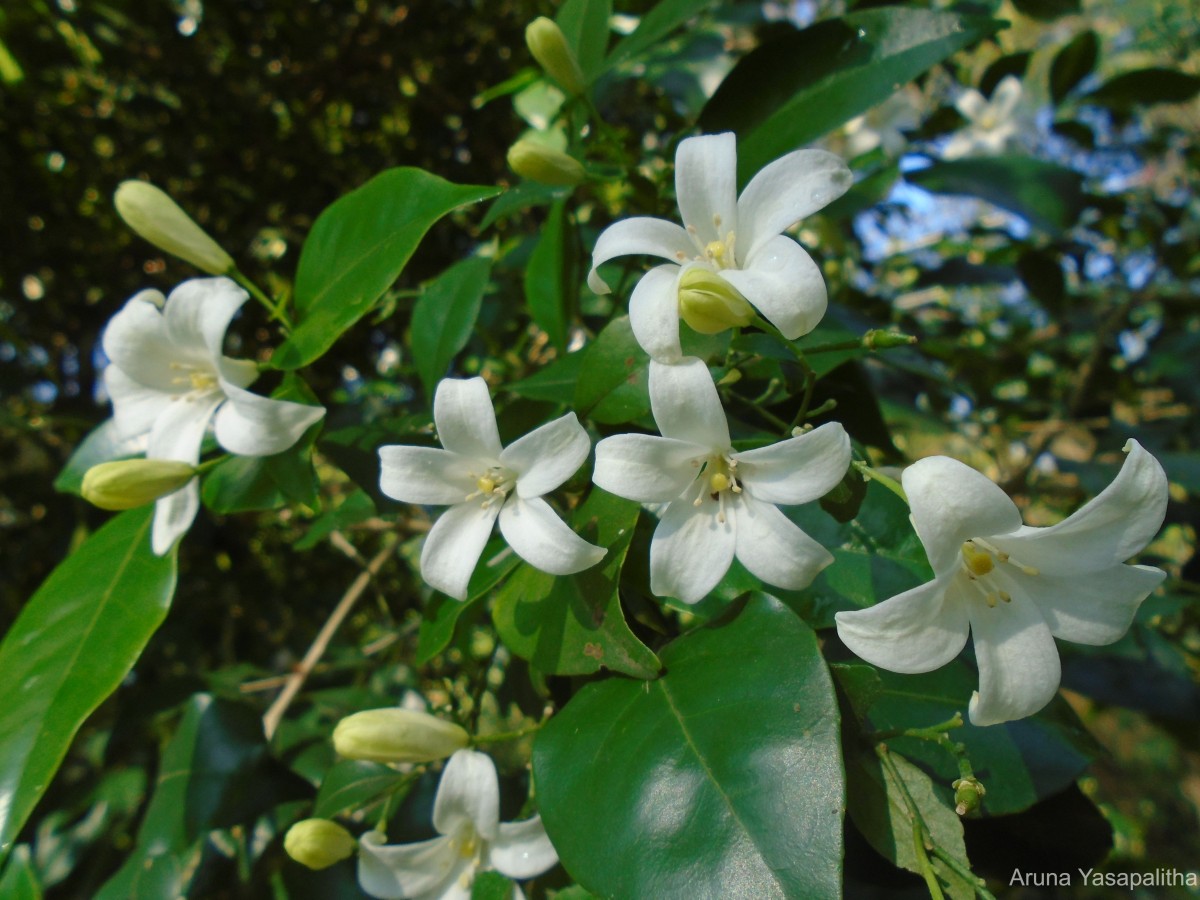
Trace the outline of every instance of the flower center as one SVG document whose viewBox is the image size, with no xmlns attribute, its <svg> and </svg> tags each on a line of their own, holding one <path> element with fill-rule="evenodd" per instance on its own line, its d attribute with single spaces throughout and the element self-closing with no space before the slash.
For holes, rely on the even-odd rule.
<svg viewBox="0 0 1200 900">
<path fill-rule="evenodd" d="M 718 239 L 703 243 L 695 225 L 689 225 L 686 229 L 696 247 L 700 252 L 694 257 L 695 261 L 707 263 L 717 271 L 727 268 L 737 268 L 735 249 L 736 236 L 733 230 L 722 232 L 723 219 L 720 215 L 714 214 L 712 220 Z M 678 251 L 676 257 L 680 263 L 685 262 L 687 258 L 685 251 Z"/>
<path fill-rule="evenodd" d="M 699 491 L 692 504 L 697 507 L 701 506 L 706 496 L 718 503 L 717 521 L 724 524 L 726 520 L 725 511 L 726 495 L 729 493 L 738 494 L 742 493 L 742 488 L 737 478 L 737 460 L 723 454 L 712 456 L 702 462 L 697 461 L 693 464 L 701 467 L 696 479 L 700 486 Z"/>
<path fill-rule="evenodd" d="M 482 507 L 485 509 L 497 502 L 502 504 L 515 483 L 515 476 L 507 470 L 499 466 L 491 466 L 478 476 L 475 472 L 468 472 L 469 477 L 474 478 L 476 490 L 465 497 L 465 501 L 470 501 L 483 496 Z"/>
<path fill-rule="evenodd" d="M 204 366 L 175 362 L 169 364 L 170 369 L 180 373 L 171 379 L 172 384 L 190 385 L 191 389 L 184 396 L 188 399 L 192 399 L 195 395 L 209 392 L 218 386 L 218 380 L 214 372 Z"/>
<path fill-rule="evenodd" d="M 462 859 L 471 859 L 477 856 L 480 849 L 480 840 L 473 826 L 469 823 L 465 823 L 459 830 L 451 841 L 451 845 Z"/>
<path fill-rule="evenodd" d="M 995 583 L 1002 570 L 997 570 L 997 564 L 1006 564 L 1029 576 L 1039 575 L 1039 569 L 1022 564 L 984 539 L 974 538 L 963 543 L 961 549 L 961 567 L 969 583 L 979 591 L 989 607 L 995 607 L 998 600 L 1007 603 L 1011 602 L 1012 597 L 1009 593 L 998 588 Z"/>
</svg>

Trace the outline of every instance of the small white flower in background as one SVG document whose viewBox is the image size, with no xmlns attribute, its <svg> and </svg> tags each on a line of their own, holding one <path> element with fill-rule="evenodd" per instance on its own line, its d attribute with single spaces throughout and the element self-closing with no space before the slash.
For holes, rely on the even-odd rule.
<svg viewBox="0 0 1200 900">
<path fill-rule="evenodd" d="M 538 816 L 514 823 L 499 823 L 499 784 L 494 762 L 486 754 L 465 749 L 455 752 L 445 767 L 434 803 L 433 824 L 440 837 L 414 844 L 386 845 L 386 837 L 378 832 L 369 832 L 360 839 L 358 873 L 360 887 L 370 896 L 387 900 L 469 900 L 476 872 L 493 869 L 512 879 L 530 879 L 552 868 L 559 860 Z"/>
<path fill-rule="evenodd" d="M 1056 694 L 1062 671 L 1054 637 L 1089 645 L 1111 644 L 1127 632 L 1139 605 L 1166 576 L 1156 567 L 1122 564 L 1149 544 L 1163 521 L 1168 493 L 1166 476 L 1154 457 L 1131 439 L 1125 447 L 1129 454 L 1116 478 L 1103 492 L 1065 520 L 1051 527 L 1024 526 L 1018 509 L 996 484 L 961 462 L 940 456 L 920 460 L 904 471 L 902 481 L 911 505 L 911 517 L 935 574 L 934 580 L 863 610 L 837 613 L 836 624 L 841 640 L 860 657 L 884 669 L 909 674 L 931 671 L 952 661 L 972 634 L 981 683 L 969 704 L 970 721 L 979 726 L 1032 716 Z"/>
<path fill-rule="evenodd" d="M 435 392 L 433 418 L 443 449 L 395 445 L 380 448 L 382 493 L 402 502 L 450 506 L 429 531 L 421 553 L 421 575 L 428 584 L 457 599 L 466 599 L 469 580 L 496 522 L 512 550 L 535 567 L 555 575 L 571 574 L 595 565 L 607 551 L 584 541 L 559 518 L 542 496 L 563 484 L 587 458 L 591 442 L 573 412 L 547 423 L 502 449 L 496 419 L 485 380 L 478 377 L 464 380 L 443 379 Z"/>
<path fill-rule="evenodd" d="M 808 333 L 820 322 L 827 305 L 826 288 L 819 268 L 798 243 L 781 232 L 841 196 L 852 185 L 852 175 L 841 159 L 823 150 L 797 150 L 764 167 L 749 183 L 739 198 L 736 191 L 736 139 L 732 133 L 689 138 L 680 143 L 676 158 L 676 190 L 683 226 L 661 219 L 641 217 L 615 222 L 598 237 L 588 285 L 599 294 L 610 291 L 595 269 L 606 261 L 625 255 L 644 254 L 672 260 L 645 273 L 630 298 L 630 322 L 639 344 L 656 360 L 673 363 L 681 357 L 679 332 L 681 279 L 693 268 L 715 273 L 730 303 L 751 304 L 789 340 Z"/>
<path fill-rule="evenodd" d="M 782 514 L 775 504 L 799 505 L 822 497 L 842 479 L 850 463 L 850 440 L 840 424 L 830 423 L 804 434 L 758 449 L 741 452 L 732 450 L 727 421 L 707 365 L 691 357 L 673 366 L 651 362 L 649 384 L 653 415 L 663 436 L 628 434 L 606 438 L 597 444 L 594 482 L 611 493 L 645 503 L 669 503 L 651 540 L 651 589 L 656 595 L 676 597 L 688 603 L 697 603 L 720 581 L 736 556 L 751 573 L 767 583 L 787 589 L 804 588 L 834 557 Z"/>
<path fill-rule="evenodd" d="M 230 453 L 245 456 L 269 456 L 290 448 L 325 412 L 324 408 L 264 397 L 245 390 L 258 376 L 254 361 L 230 359 L 222 354 L 223 339 L 232 319 L 249 295 L 228 278 L 191 279 L 177 286 L 165 300 L 158 290 L 138 292 L 110 321 L 103 335 L 103 348 L 110 362 L 104 372 L 106 387 L 113 404 L 116 429 L 122 439 L 148 434 L 147 459 L 175 460 L 196 466 L 208 424 L 214 422 L 216 441 Z M 157 502 L 152 534 L 153 552 L 164 555 L 192 523 L 200 503 L 196 479 Z"/>
<path fill-rule="evenodd" d="M 973 89 L 964 89 L 955 102 L 955 106 L 968 123 L 967 127 L 954 134 L 942 149 L 943 159 L 956 159 L 971 155 L 995 155 L 1003 152 L 1013 138 L 1017 136 L 1021 127 L 1017 111 L 1023 92 L 1021 80 L 1009 74 L 996 85 L 989 100 Z"/>
<path fill-rule="evenodd" d="M 903 132 L 915 129 L 920 123 L 921 91 L 912 85 L 907 85 L 864 114 L 851 120 L 844 126 L 845 142 L 847 155 L 852 158 L 869 152 L 881 146 L 888 157 L 894 158 L 900 156 L 908 142 Z"/>
</svg>

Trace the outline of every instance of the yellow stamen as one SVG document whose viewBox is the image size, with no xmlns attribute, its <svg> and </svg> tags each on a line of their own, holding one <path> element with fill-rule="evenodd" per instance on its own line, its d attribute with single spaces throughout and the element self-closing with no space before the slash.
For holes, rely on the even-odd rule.
<svg viewBox="0 0 1200 900">
<path fill-rule="evenodd" d="M 493 479 L 486 476 L 482 476 L 476 480 L 476 485 L 480 492 L 487 495 L 492 494 L 496 488 L 496 483 Z"/>
<path fill-rule="evenodd" d="M 991 572 L 994 567 L 993 557 L 988 552 L 979 549 L 970 541 L 966 541 L 962 546 L 961 550 L 963 559 L 971 575 L 975 577 L 983 576 Z"/>
<path fill-rule="evenodd" d="M 731 482 L 728 476 L 720 472 L 716 472 L 710 478 L 710 488 L 713 493 L 717 493 L 730 488 Z"/>
</svg>

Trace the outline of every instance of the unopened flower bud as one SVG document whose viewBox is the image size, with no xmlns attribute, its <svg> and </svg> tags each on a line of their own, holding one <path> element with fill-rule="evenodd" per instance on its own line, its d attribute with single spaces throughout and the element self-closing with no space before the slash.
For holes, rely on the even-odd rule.
<svg viewBox="0 0 1200 900">
<path fill-rule="evenodd" d="M 954 798 L 956 806 L 955 811 L 959 816 L 963 816 L 978 809 L 982 798 L 986 793 L 985 788 L 974 776 L 966 778 L 958 779 L 951 785 L 955 792 Z"/>
<path fill-rule="evenodd" d="M 342 757 L 386 763 L 410 763 L 427 762 L 444 758 L 467 746 L 470 737 L 462 727 L 426 713 L 396 707 L 363 711 L 342 719 L 334 729 L 333 741 L 336 752 Z"/>
<path fill-rule="evenodd" d="M 227 274 L 236 269 L 233 260 L 169 195 L 148 182 L 131 180 L 122 183 L 115 192 L 114 201 L 117 212 L 127 225 L 141 237 L 168 253 L 186 261 L 206 272 L 215 275 Z"/>
<path fill-rule="evenodd" d="M 531 140 L 519 140 L 510 147 L 507 156 L 508 165 L 516 174 L 533 181 L 552 186 L 573 186 L 582 182 L 586 176 L 584 168 L 579 161 L 568 155 Z"/>
<path fill-rule="evenodd" d="M 527 45 L 536 60 L 544 70 L 549 75 L 570 95 L 577 96 L 583 93 L 586 87 L 584 77 L 578 62 L 562 31 L 554 21 L 546 17 L 538 17 L 527 26 L 525 35 Z"/>
<path fill-rule="evenodd" d="M 331 820 L 316 818 L 310 818 L 296 823 L 288 831 L 284 839 L 284 850 L 293 860 L 313 870 L 321 870 L 351 856 L 357 850 L 357 841 L 346 829 Z"/>
<path fill-rule="evenodd" d="M 125 510 L 145 505 L 180 489 L 196 476 L 197 468 L 185 462 L 155 459 L 131 459 L 102 463 L 88 469 L 82 480 L 81 495 L 95 506 L 108 510 Z"/>
<path fill-rule="evenodd" d="M 916 337 L 897 332 L 891 332 L 880 329 L 873 329 L 866 332 L 863 337 L 862 344 L 867 349 L 884 349 L 915 344 L 918 341 Z"/>
<path fill-rule="evenodd" d="M 730 284 L 714 272 L 696 265 L 684 272 L 679 283 L 679 312 L 682 319 L 694 330 L 703 334 L 716 334 L 733 327 L 747 326 L 754 320 L 754 310 L 741 294 Z"/>
</svg>

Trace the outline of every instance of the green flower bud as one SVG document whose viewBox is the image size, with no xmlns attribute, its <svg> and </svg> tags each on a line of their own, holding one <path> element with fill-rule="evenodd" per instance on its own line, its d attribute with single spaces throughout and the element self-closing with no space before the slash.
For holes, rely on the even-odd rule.
<svg viewBox="0 0 1200 900">
<path fill-rule="evenodd" d="M 313 870 L 321 870 L 351 856 L 357 849 L 357 841 L 346 829 L 331 820 L 316 818 L 310 818 L 296 823 L 288 831 L 284 839 L 284 847 L 287 854 L 295 861 Z"/>
<path fill-rule="evenodd" d="M 752 322 L 755 314 L 753 308 L 735 288 L 716 273 L 698 265 L 686 270 L 679 281 L 679 310 L 681 318 L 694 330 L 703 334 L 717 334 L 730 328 L 746 326 Z"/>
<path fill-rule="evenodd" d="M 467 746 L 470 739 L 468 733 L 458 725 L 426 713 L 394 707 L 363 711 L 342 719 L 334 729 L 333 741 L 336 752 L 343 757 L 387 763 L 410 763 L 427 762 L 444 758 Z"/>
<path fill-rule="evenodd" d="M 863 334 L 862 345 L 867 349 L 884 349 L 915 344 L 918 341 L 916 337 L 897 332 L 891 332 L 880 329 L 872 329 Z"/>
<path fill-rule="evenodd" d="M 584 77 L 574 53 L 568 44 L 562 31 L 554 21 L 545 17 L 538 17 L 528 25 L 525 34 L 527 46 L 538 63 L 567 93 L 573 96 L 581 95 L 586 87 Z"/>
<path fill-rule="evenodd" d="M 84 475 L 81 488 L 81 495 L 94 505 L 107 510 L 125 510 L 145 505 L 180 489 L 196 476 L 196 467 L 184 462 L 154 459 L 132 459 L 102 463 L 92 467 Z"/>
<path fill-rule="evenodd" d="M 172 198 L 160 189 L 144 181 L 130 180 L 122 183 L 115 192 L 114 201 L 117 212 L 127 225 L 141 237 L 168 253 L 186 261 L 204 271 L 214 275 L 228 274 L 235 269 L 233 260 Z"/>
<path fill-rule="evenodd" d="M 507 156 L 508 165 L 514 172 L 524 178 L 551 186 L 574 186 L 585 180 L 586 174 L 583 166 L 579 161 L 568 155 L 531 140 L 519 140 L 510 147 Z"/>
<path fill-rule="evenodd" d="M 955 792 L 954 798 L 956 806 L 955 811 L 959 816 L 963 816 L 978 809 L 982 798 L 986 793 L 984 786 L 973 776 L 968 778 L 959 779 L 953 782 L 952 787 Z"/>
</svg>

